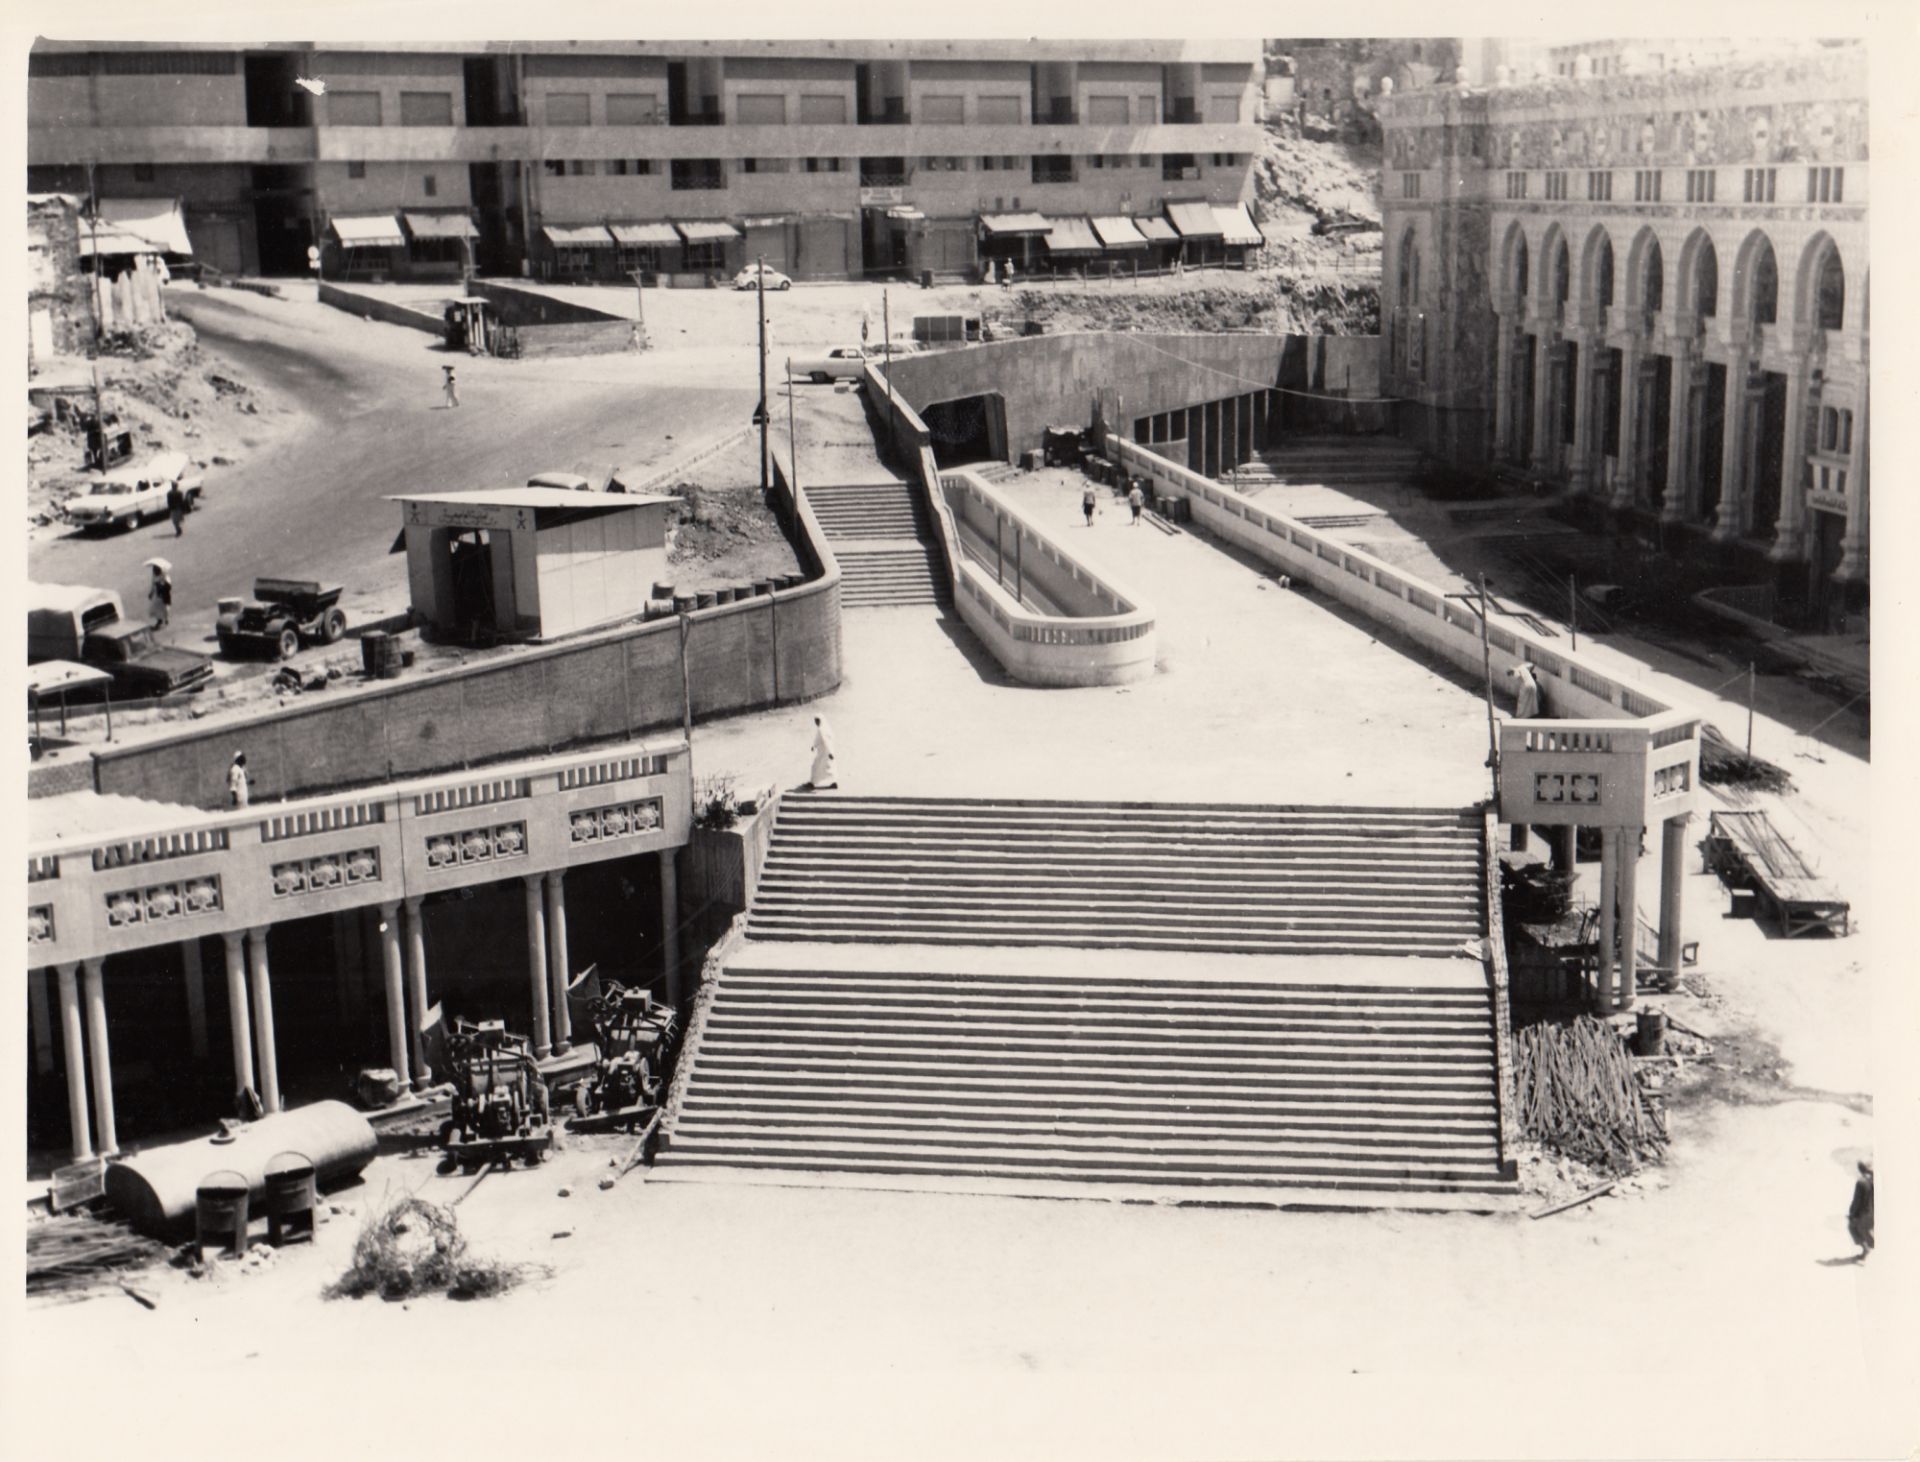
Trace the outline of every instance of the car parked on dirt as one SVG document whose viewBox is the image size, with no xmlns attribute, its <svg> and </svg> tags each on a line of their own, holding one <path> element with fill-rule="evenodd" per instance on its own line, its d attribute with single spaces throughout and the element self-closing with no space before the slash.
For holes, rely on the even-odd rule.
<svg viewBox="0 0 1920 1462">
<path fill-rule="evenodd" d="M 203 479 L 191 474 L 191 461 L 184 452 L 162 452 L 144 462 L 116 468 L 91 485 L 84 494 L 65 503 L 66 516 L 86 531 L 126 530 L 168 516 L 168 489 L 177 483 L 185 497 L 188 511 L 192 511 L 204 487 Z"/>
<path fill-rule="evenodd" d="M 758 272 L 764 271 L 766 290 L 784 291 L 791 287 L 792 281 L 789 277 L 770 267 L 757 264 L 750 264 L 733 277 L 734 290 L 751 290 L 756 288 Z"/>
<path fill-rule="evenodd" d="M 151 626 L 126 620 L 118 593 L 85 586 L 28 584 L 28 663 L 60 660 L 98 667 L 112 675 L 114 693 L 122 697 L 157 697 L 196 688 L 212 678 L 212 663 L 208 656 L 157 644 Z"/>
<path fill-rule="evenodd" d="M 886 352 L 881 346 L 836 348 L 819 357 L 796 358 L 790 367 L 794 378 L 822 384 L 837 380 L 857 379 L 864 376 L 867 362 L 884 358 Z"/>
</svg>

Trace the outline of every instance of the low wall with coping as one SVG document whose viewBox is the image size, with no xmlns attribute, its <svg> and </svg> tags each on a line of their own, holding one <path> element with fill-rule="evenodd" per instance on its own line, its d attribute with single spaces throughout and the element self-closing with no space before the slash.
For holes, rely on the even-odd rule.
<svg viewBox="0 0 1920 1462">
<path fill-rule="evenodd" d="M 1094 577 L 973 472 L 939 473 L 927 428 L 901 394 L 887 391 L 886 377 L 870 364 L 866 376 L 867 400 L 901 456 L 929 514 L 960 616 L 1013 678 L 1039 687 L 1120 684 L 1152 675 L 1158 646 L 1153 614 L 1132 594 Z M 966 554 L 953 505 L 955 499 L 995 518 L 1020 546 L 1018 552 L 1058 593 L 1094 611 L 1088 618 L 1048 615 L 1026 608 Z"/>
<path fill-rule="evenodd" d="M 375 319 L 443 337 L 447 326 L 441 313 L 360 292 L 335 284 L 321 282 L 318 286 L 318 301 L 352 314 Z"/>
</svg>

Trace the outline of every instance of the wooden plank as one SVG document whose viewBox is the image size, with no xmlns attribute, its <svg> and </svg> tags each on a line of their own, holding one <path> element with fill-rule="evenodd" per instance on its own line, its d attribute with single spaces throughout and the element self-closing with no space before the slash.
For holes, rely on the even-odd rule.
<svg viewBox="0 0 1920 1462">
<path fill-rule="evenodd" d="M 104 1196 L 104 1160 L 94 1158 L 55 1170 L 52 1176 L 50 1188 L 50 1206 L 55 1213 L 65 1212 Z"/>
</svg>

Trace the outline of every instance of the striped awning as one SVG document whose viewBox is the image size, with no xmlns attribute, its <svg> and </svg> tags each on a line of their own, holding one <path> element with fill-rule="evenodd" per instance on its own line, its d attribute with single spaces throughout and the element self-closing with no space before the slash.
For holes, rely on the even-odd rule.
<svg viewBox="0 0 1920 1462">
<path fill-rule="evenodd" d="M 1051 255 L 1100 253 L 1101 246 L 1085 218 L 1054 218 L 1047 220 L 1051 228 L 1044 241 Z"/>
<path fill-rule="evenodd" d="M 617 243 L 627 246 L 657 246 L 678 244 L 679 236 L 670 223 L 616 223 L 608 225 Z"/>
<path fill-rule="evenodd" d="M 1212 211 L 1221 230 L 1223 242 L 1230 246 L 1261 246 L 1266 242 L 1265 237 L 1251 218 L 1244 204 L 1237 204 L 1229 207 L 1215 206 Z"/>
<path fill-rule="evenodd" d="M 614 238 L 603 225 L 561 225 L 549 224 L 543 226 L 542 231 L 549 243 L 559 248 L 610 248 L 614 246 Z"/>
<path fill-rule="evenodd" d="M 1174 227 L 1184 239 L 1219 239 L 1222 235 L 1222 230 L 1211 206 L 1203 202 L 1185 202 L 1168 204 L 1167 213 Z"/>
<path fill-rule="evenodd" d="M 405 212 L 402 217 L 408 231 L 414 239 L 471 239 L 479 237 L 479 233 L 471 218 L 464 213 L 425 213 Z"/>
<path fill-rule="evenodd" d="M 329 219 L 329 230 L 343 247 L 404 247 L 406 241 L 394 214 L 389 213 L 372 215 L 335 215 Z"/>
<path fill-rule="evenodd" d="M 723 221 L 676 221 L 675 225 L 684 241 L 689 244 L 727 241 L 741 236 L 740 231 L 731 224 Z"/>
<path fill-rule="evenodd" d="M 989 234 L 996 236 L 1043 235 L 1050 231 L 1050 224 L 1043 216 L 1033 213 L 982 215 L 980 221 L 982 228 Z"/>
<path fill-rule="evenodd" d="M 1178 241 L 1178 236 L 1171 225 L 1165 218 L 1157 216 L 1144 216 L 1136 219 L 1135 224 L 1148 244 L 1161 243 L 1174 243 Z"/>
<path fill-rule="evenodd" d="M 1091 220 L 1093 230 L 1103 247 L 1108 250 L 1124 250 L 1145 248 L 1148 241 L 1131 218 L 1124 216 L 1096 217 Z"/>
</svg>

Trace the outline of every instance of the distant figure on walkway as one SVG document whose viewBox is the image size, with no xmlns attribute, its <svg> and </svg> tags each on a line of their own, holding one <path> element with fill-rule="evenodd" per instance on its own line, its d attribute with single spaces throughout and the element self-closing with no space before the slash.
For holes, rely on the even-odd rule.
<svg viewBox="0 0 1920 1462">
<path fill-rule="evenodd" d="M 1011 259 L 1004 262 L 1001 280 L 1003 288 L 1010 291 L 1015 281 L 1016 266 Z"/>
<path fill-rule="evenodd" d="M 236 808 L 243 808 L 249 805 L 250 799 L 249 777 L 246 766 L 246 755 L 244 751 L 235 754 L 228 773 L 228 781 L 230 796 L 230 805 Z"/>
<path fill-rule="evenodd" d="M 449 408 L 458 408 L 461 403 L 458 395 L 456 373 L 453 364 L 443 365 L 445 405 Z"/>
<path fill-rule="evenodd" d="M 152 569 L 149 590 L 149 613 L 156 630 L 166 627 L 170 620 L 170 609 L 173 592 L 173 586 L 166 570 L 156 563 Z"/>
<path fill-rule="evenodd" d="M 1863 1160 L 1858 1165 L 1858 1175 L 1848 1215 L 1848 1227 L 1850 1236 L 1860 1249 L 1856 1262 L 1864 1262 L 1874 1247 L 1874 1170 L 1871 1161 Z"/>
<path fill-rule="evenodd" d="M 1144 504 L 1144 495 L 1140 486 L 1137 482 L 1132 485 L 1128 495 L 1128 501 L 1131 511 L 1131 526 L 1137 526 L 1140 520 Z"/>
<path fill-rule="evenodd" d="M 1511 669 L 1510 675 L 1515 684 L 1516 708 L 1513 718 L 1522 720 L 1538 718 L 1542 713 L 1543 700 L 1539 683 L 1531 665 L 1523 663 Z"/>
<path fill-rule="evenodd" d="M 1097 502 L 1096 491 L 1090 482 L 1083 490 L 1082 507 L 1087 526 L 1092 527 L 1096 510 Z"/>
<path fill-rule="evenodd" d="M 822 716 L 816 714 L 814 718 L 815 731 L 812 747 L 812 762 L 810 785 L 813 790 L 827 790 L 837 787 L 834 740 L 831 728 Z"/>
<path fill-rule="evenodd" d="M 176 480 L 169 485 L 166 498 L 168 512 L 176 537 L 183 536 L 184 520 L 188 506 L 186 497 L 179 484 Z"/>
</svg>

